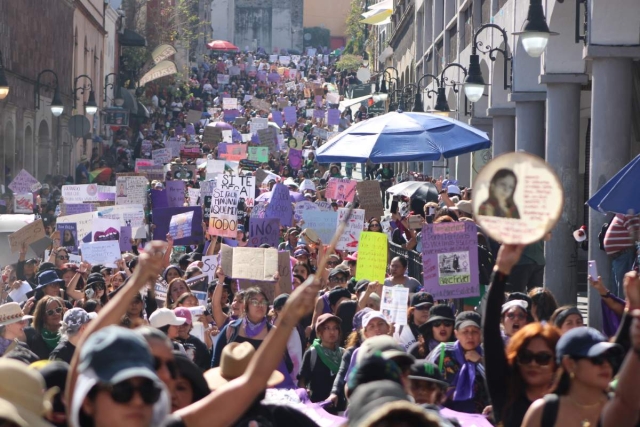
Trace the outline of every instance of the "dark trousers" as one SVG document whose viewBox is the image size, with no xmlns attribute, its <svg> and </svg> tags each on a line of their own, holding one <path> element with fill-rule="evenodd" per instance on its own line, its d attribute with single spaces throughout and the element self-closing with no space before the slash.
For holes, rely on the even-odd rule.
<svg viewBox="0 0 640 427">
<path fill-rule="evenodd" d="M 544 265 L 530 264 L 526 264 L 524 265 L 516 265 L 512 270 L 507 283 L 507 291 L 512 292 L 523 292 L 525 293 L 535 287 L 540 287 L 543 285 Z"/>
</svg>

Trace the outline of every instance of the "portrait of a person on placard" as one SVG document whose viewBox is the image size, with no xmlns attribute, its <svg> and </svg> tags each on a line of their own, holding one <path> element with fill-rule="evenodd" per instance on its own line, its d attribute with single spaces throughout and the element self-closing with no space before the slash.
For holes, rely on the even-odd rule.
<svg viewBox="0 0 640 427">
<path fill-rule="evenodd" d="M 479 215 L 499 217 L 516 219 L 520 219 L 520 215 L 517 207 L 514 201 L 514 195 L 517 185 L 517 178 L 513 171 L 509 169 L 504 168 L 498 170 L 493 176 L 490 182 L 489 189 L 489 196 L 480 206 L 478 212 Z"/>
</svg>

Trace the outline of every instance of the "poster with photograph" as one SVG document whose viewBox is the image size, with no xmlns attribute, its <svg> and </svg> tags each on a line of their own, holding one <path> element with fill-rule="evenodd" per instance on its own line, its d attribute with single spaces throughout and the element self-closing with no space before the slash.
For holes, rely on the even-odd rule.
<svg viewBox="0 0 640 427">
<path fill-rule="evenodd" d="M 60 235 L 61 239 L 61 246 L 65 247 L 68 251 L 73 253 L 77 253 L 78 249 L 77 229 L 77 225 L 74 223 L 59 223 L 55 226 Z"/>
<path fill-rule="evenodd" d="M 179 239 L 189 237 L 191 236 L 191 232 L 194 212 L 190 211 L 191 212 L 187 212 L 174 215 L 171 218 L 169 226 L 169 234 L 175 239 Z"/>
<path fill-rule="evenodd" d="M 562 185 L 554 170 L 541 158 L 525 152 L 514 152 L 499 156 L 484 166 L 478 175 L 474 184 L 473 212 L 477 222 L 490 237 L 499 242 L 509 244 L 530 244 L 544 238 L 546 234 L 552 230 L 562 213 L 564 199 Z"/>
<path fill-rule="evenodd" d="M 477 225 L 472 222 L 455 222 L 452 223 L 425 224 L 422 231 L 422 241 L 429 243 L 422 246 L 422 252 L 424 283 L 423 290 L 432 294 L 435 299 L 447 299 L 479 296 L 478 252 L 477 245 Z"/>
<path fill-rule="evenodd" d="M 325 193 L 326 198 L 331 199 L 335 201 L 339 201 L 352 202 L 355 196 L 356 188 L 357 183 L 356 180 L 351 180 L 347 178 L 330 178 L 328 182 L 327 187 Z"/>
<path fill-rule="evenodd" d="M 362 209 L 353 209 L 352 213 L 346 228 L 340 237 L 336 248 L 339 250 L 356 251 L 358 246 L 360 235 L 363 231 L 365 219 L 365 211 Z M 338 212 L 336 228 L 339 227 L 341 222 L 343 222 L 349 210 L 348 208 L 341 208 L 336 212 Z"/>
<path fill-rule="evenodd" d="M 407 312 L 409 293 L 409 289 L 402 286 L 382 286 L 381 307 L 380 309 L 383 315 L 387 320 L 389 324 L 394 323 L 396 326 L 407 325 Z"/>
<path fill-rule="evenodd" d="M 136 204 L 147 205 L 147 191 L 148 181 L 146 177 L 142 176 L 122 176 L 118 175 L 116 179 L 116 205 Z"/>
</svg>

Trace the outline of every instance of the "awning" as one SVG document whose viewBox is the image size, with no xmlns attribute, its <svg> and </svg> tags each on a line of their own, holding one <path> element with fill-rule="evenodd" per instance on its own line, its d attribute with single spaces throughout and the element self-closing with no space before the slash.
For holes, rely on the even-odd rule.
<svg viewBox="0 0 640 427">
<path fill-rule="evenodd" d="M 121 46 L 138 47 L 145 47 L 147 44 L 146 40 L 144 37 L 133 31 L 125 28 L 123 33 L 118 33 L 118 41 Z"/>
<path fill-rule="evenodd" d="M 137 111 L 136 115 L 140 117 L 149 118 L 150 118 L 150 114 L 148 110 L 144 104 L 142 104 L 138 99 L 137 102 Z"/>
<path fill-rule="evenodd" d="M 380 63 L 381 62 L 384 63 L 388 57 L 390 57 L 393 53 L 393 48 L 389 46 L 387 46 L 380 55 L 378 59 Z"/>
<path fill-rule="evenodd" d="M 368 15 L 372 12 L 376 12 L 373 14 L 358 22 L 365 24 L 376 24 L 385 20 L 393 14 L 392 10 L 386 9 L 379 9 L 369 12 L 364 13 Z"/>
<path fill-rule="evenodd" d="M 393 0 L 384 0 L 380 2 L 369 6 L 368 8 L 369 10 L 384 9 L 393 9 Z"/>
<path fill-rule="evenodd" d="M 340 102 L 338 108 L 340 112 L 342 112 L 347 108 L 353 106 L 351 105 L 359 104 L 364 101 L 370 99 L 373 95 L 369 94 L 371 95 L 368 95 L 356 98 L 349 99 L 345 99 L 345 100 Z"/>
</svg>

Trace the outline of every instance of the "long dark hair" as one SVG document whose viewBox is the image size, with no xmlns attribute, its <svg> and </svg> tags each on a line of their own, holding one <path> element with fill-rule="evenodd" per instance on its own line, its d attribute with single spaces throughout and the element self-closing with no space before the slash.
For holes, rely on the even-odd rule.
<svg viewBox="0 0 640 427">
<path fill-rule="evenodd" d="M 507 206 L 510 207 L 514 206 L 513 196 L 517 187 L 518 180 L 514 172 L 509 169 L 504 168 L 498 170 L 493 176 L 490 182 L 489 191 L 489 199 L 493 199 L 493 195 L 492 192 L 491 187 L 496 184 L 498 180 L 508 177 L 512 177 L 514 180 L 514 190 L 511 194 L 507 199 Z"/>
<path fill-rule="evenodd" d="M 546 321 L 550 320 L 554 312 L 558 308 L 558 304 L 553 295 L 547 288 L 538 287 L 531 290 L 528 294 L 531 299 L 532 305 L 535 305 L 535 315 L 538 322 Z"/>
</svg>

